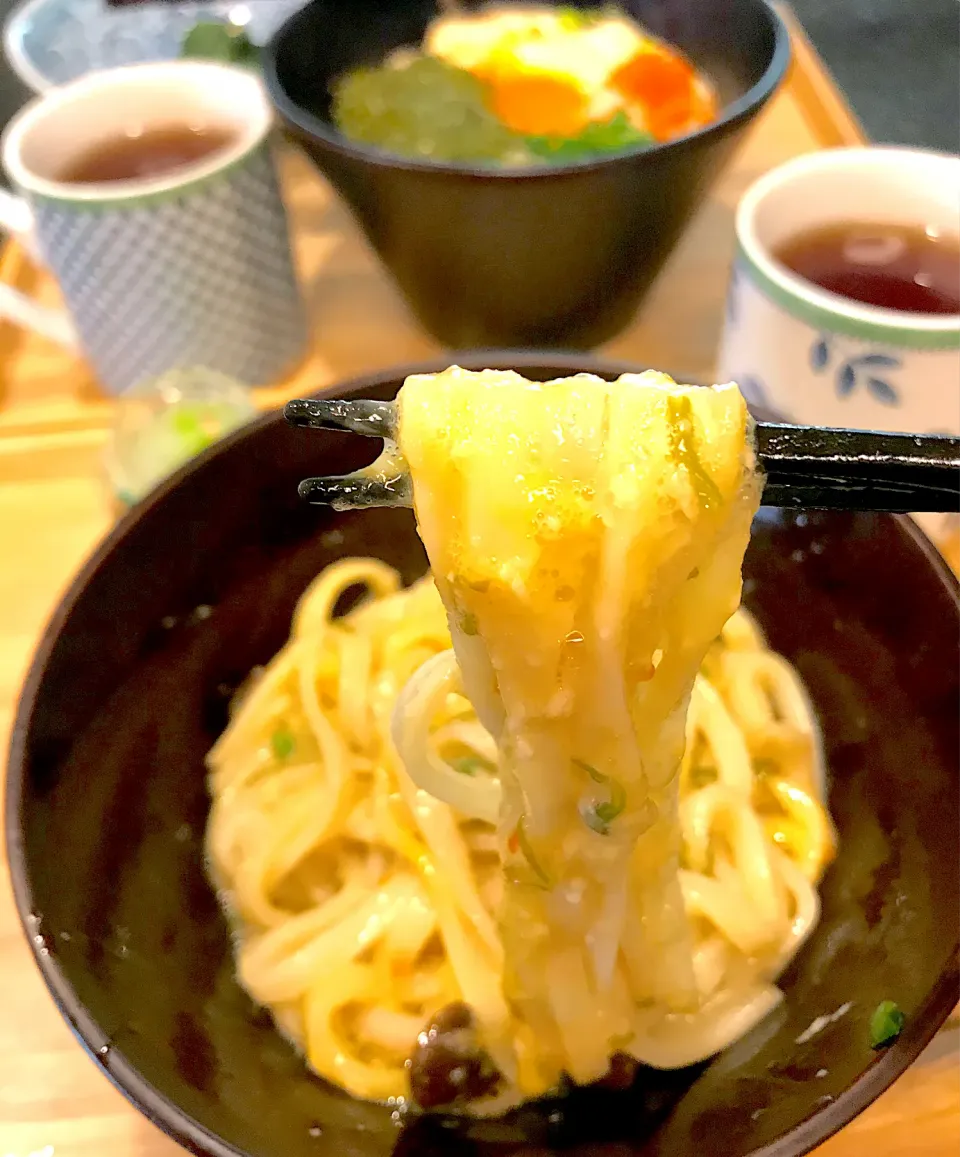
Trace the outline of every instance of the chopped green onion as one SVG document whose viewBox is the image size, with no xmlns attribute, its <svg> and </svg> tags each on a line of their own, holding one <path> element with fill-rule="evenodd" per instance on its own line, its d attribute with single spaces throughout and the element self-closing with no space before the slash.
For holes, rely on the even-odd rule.
<svg viewBox="0 0 960 1157">
<path fill-rule="evenodd" d="M 671 423 L 672 452 L 676 461 L 686 467 L 688 474 L 701 502 L 707 509 L 722 502 L 721 495 L 715 483 L 701 462 L 694 440 L 694 432 L 691 402 L 689 396 L 670 396 L 667 400 L 668 415 Z"/>
<path fill-rule="evenodd" d="M 581 810 L 581 817 L 586 825 L 599 835 L 608 836 L 610 832 L 609 823 L 601 818 L 598 813 L 600 805 L 595 805 Z"/>
<path fill-rule="evenodd" d="M 472 777 L 478 774 L 490 774 L 494 770 L 492 766 L 487 760 L 475 755 L 469 755 L 450 760 L 450 765 L 458 773 Z"/>
<path fill-rule="evenodd" d="M 905 1015 L 896 1003 L 890 1000 L 885 1000 L 879 1004 L 872 1015 L 870 1022 L 870 1030 L 871 1044 L 874 1049 L 882 1048 L 892 1043 L 899 1037 L 905 1022 Z"/>
<path fill-rule="evenodd" d="M 282 761 L 288 759 L 294 752 L 296 745 L 295 740 L 291 732 L 285 728 L 281 727 L 274 731 L 271 737 L 270 744 L 275 758 Z"/>
<path fill-rule="evenodd" d="M 618 797 L 617 799 L 598 804 L 595 809 L 598 818 L 603 822 L 608 824 L 614 820 L 621 814 L 624 809 L 625 803 L 624 799 Z"/>
<path fill-rule="evenodd" d="M 592 805 L 581 813 L 585 823 L 598 834 L 608 835 L 610 824 L 621 815 L 626 806 L 626 791 L 622 783 L 613 777 L 604 774 L 585 761 L 574 758 L 572 763 L 587 773 L 594 782 L 608 787 L 610 794 L 610 800 Z"/>
<path fill-rule="evenodd" d="M 525 817 L 522 815 L 515 831 L 517 845 L 541 885 L 548 890 L 554 885 L 549 875 L 539 862 L 537 857 L 530 843 L 525 824 Z"/>
<path fill-rule="evenodd" d="M 572 763 L 587 773 L 592 780 L 599 784 L 604 784 L 608 782 L 609 778 L 601 773 L 594 767 L 585 761 L 578 758 L 573 758 Z"/>
</svg>

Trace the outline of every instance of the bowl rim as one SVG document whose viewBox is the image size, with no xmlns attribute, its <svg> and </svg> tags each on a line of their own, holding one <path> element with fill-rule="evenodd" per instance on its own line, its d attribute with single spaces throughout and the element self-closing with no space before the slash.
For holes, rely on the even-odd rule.
<svg viewBox="0 0 960 1157">
<path fill-rule="evenodd" d="M 557 164 L 543 162 L 526 166 L 483 166 L 441 161 L 423 161 L 352 142 L 289 97 L 281 81 L 278 69 L 278 49 L 290 24 L 302 16 L 317 0 L 311 0 L 279 26 L 264 46 L 262 64 L 263 79 L 270 99 L 287 124 L 301 137 L 321 140 L 326 148 L 342 157 L 361 161 L 380 169 L 460 177 L 479 180 L 518 181 L 601 171 L 621 161 L 647 155 L 667 155 L 684 150 L 702 139 L 724 134 L 748 120 L 769 100 L 785 76 L 791 59 L 790 33 L 785 22 L 770 0 L 738 0 L 750 4 L 767 19 L 774 38 L 773 50 L 766 68 L 757 82 L 742 95 L 724 106 L 716 120 L 701 128 L 669 141 L 611 152 L 600 157 Z"/>
<path fill-rule="evenodd" d="M 8 862 L 16 909 L 32 955 L 53 1001 L 82 1046 L 126 1099 L 156 1126 L 198 1157 L 252 1157 L 248 1151 L 238 1148 L 211 1131 L 143 1077 L 120 1053 L 113 1053 L 109 1034 L 94 1020 L 46 942 L 35 907 L 23 833 L 23 814 L 28 742 L 40 688 L 57 641 L 68 617 L 117 547 L 184 479 L 203 469 L 209 461 L 265 427 L 283 421 L 281 409 L 270 410 L 236 430 L 182 466 L 128 511 L 98 544 L 76 574 L 45 625 L 27 671 L 15 711 L 8 754 L 4 819 Z M 960 940 L 952 951 L 952 960 L 899 1037 L 844 1092 L 771 1143 L 746 1153 L 742 1157 L 801 1157 L 839 1131 L 888 1089 L 918 1057 L 954 1009 L 960 984 Z M 491 366 L 567 374 L 580 372 L 611 376 L 640 371 L 645 367 L 624 360 L 598 358 L 572 352 L 490 350 L 448 355 L 359 374 L 317 391 L 314 396 L 362 395 L 414 374 L 438 372 L 453 364 L 474 370 Z M 960 612 L 960 581 L 926 535 L 908 515 L 889 515 L 916 545 Z"/>
</svg>

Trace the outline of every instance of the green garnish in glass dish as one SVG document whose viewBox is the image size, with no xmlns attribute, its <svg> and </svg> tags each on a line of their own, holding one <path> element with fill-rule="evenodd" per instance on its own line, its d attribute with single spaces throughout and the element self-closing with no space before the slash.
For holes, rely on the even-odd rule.
<svg viewBox="0 0 960 1157">
<path fill-rule="evenodd" d="M 181 46 L 181 57 L 213 60 L 255 68 L 260 66 L 260 49 L 249 40 L 244 29 L 237 25 L 211 21 L 200 21 L 186 33 Z"/>
<path fill-rule="evenodd" d="M 905 1014 L 894 1001 L 886 1000 L 881 1002 L 873 1012 L 870 1022 L 870 1035 L 872 1048 L 877 1049 L 885 1047 L 893 1043 L 899 1036 L 905 1023 Z"/>
<path fill-rule="evenodd" d="M 121 395 L 117 400 L 112 434 L 105 449 L 106 472 L 115 495 L 123 505 L 131 505 L 175 469 L 254 416 L 256 409 L 248 389 L 227 376 L 200 367 L 172 370 L 156 379 L 143 382 Z"/>
<path fill-rule="evenodd" d="M 170 426 L 178 440 L 185 455 L 193 456 L 205 449 L 216 440 L 217 434 L 210 424 L 210 418 L 216 419 L 216 412 L 210 412 L 209 407 L 188 403 L 170 412 Z"/>
</svg>

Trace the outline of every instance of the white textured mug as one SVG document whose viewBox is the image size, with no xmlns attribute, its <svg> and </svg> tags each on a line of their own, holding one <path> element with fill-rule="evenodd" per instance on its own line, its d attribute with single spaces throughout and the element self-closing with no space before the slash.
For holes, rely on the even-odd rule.
<svg viewBox="0 0 960 1157">
<path fill-rule="evenodd" d="M 0 194 L 0 223 L 20 237 L 58 279 L 67 312 L 45 309 L 8 286 L 0 286 L 0 315 L 86 353 L 103 385 L 114 394 L 174 369 L 206 367 L 251 385 L 270 383 L 292 367 L 306 345 L 306 323 L 291 256 L 287 222 L 271 149 L 272 114 L 260 80 L 248 71 L 203 61 L 178 61 L 131 66 L 92 74 L 34 100 L 9 123 L 2 136 L 2 161 L 19 195 Z M 125 134 L 183 124 L 229 128 L 232 138 L 222 149 L 156 177 L 91 183 L 65 183 L 57 174 L 97 145 Z"/>
<path fill-rule="evenodd" d="M 747 397 L 798 423 L 923 433 L 932 432 L 960 434 L 960 315 L 914 314 L 869 306 L 828 292 L 789 271 L 772 255 L 783 243 L 812 228 L 847 222 L 931 226 L 955 237 L 960 229 L 960 157 L 926 151 L 878 147 L 829 150 L 799 157 L 761 177 L 743 196 L 736 213 L 737 252 L 728 295 L 726 324 L 719 359 L 718 380 L 737 380 Z M 921 520 L 936 535 L 944 520 L 934 516 Z"/>
</svg>

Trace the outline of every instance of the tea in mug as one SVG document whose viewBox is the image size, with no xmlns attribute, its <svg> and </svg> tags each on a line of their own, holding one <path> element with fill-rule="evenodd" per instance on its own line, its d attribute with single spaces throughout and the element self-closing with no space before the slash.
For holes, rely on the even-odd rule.
<svg viewBox="0 0 960 1157">
<path fill-rule="evenodd" d="M 195 127 L 186 123 L 149 128 L 138 134 L 121 134 L 103 140 L 84 151 L 60 171 L 58 178 L 61 182 L 79 184 L 150 179 L 159 177 L 196 163 L 226 148 L 236 140 L 236 130 L 223 126 Z"/>
<path fill-rule="evenodd" d="M 817 227 L 800 233 L 773 251 L 777 260 L 789 270 L 818 287 L 851 300 L 886 309 L 913 313 L 950 315 L 960 313 L 960 237 L 934 228 L 912 225 L 858 223 L 853 221 Z"/>
</svg>

